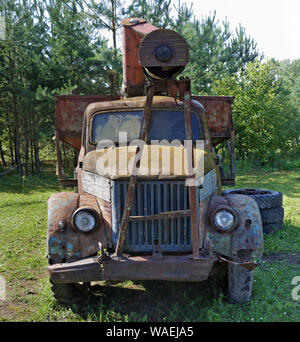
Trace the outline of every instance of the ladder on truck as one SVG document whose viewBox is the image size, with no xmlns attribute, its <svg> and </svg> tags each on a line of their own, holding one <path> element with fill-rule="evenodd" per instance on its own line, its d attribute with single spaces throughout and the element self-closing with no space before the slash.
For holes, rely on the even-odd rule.
<svg viewBox="0 0 300 342">
<path fill-rule="evenodd" d="M 162 212 L 157 215 L 137 216 L 131 216 L 130 213 L 134 197 L 140 163 L 139 152 L 142 153 L 143 145 L 140 147 L 136 146 L 133 167 L 136 165 L 137 172 L 134 174 L 132 173 L 130 177 L 125 201 L 117 244 L 115 252 L 115 257 L 119 258 L 123 258 L 123 249 L 126 239 L 128 226 L 130 221 L 153 220 L 157 220 L 174 218 L 187 217 L 191 217 L 192 239 L 192 259 L 199 259 L 199 244 L 197 212 L 195 177 L 193 170 L 188 170 L 189 186 L 189 197 L 190 209 Z M 185 126 L 185 135 L 187 140 L 192 140 L 191 98 L 191 82 L 187 77 L 186 79 L 174 80 L 178 90 L 180 100 L 184 100 Z M 144 108 L 142 122 L 139 137 L 140 140 L 147 141 L 153 98 L 156 90 L 162 86 L 162 85 L 157 82 L 151 82 L 146 87 L 146 100 Z M 188 166 L 193 168 L 194 164 L 193 159 L 193 149 L 192 152 L 192 163 L 188 163 Z"/>
</svg>

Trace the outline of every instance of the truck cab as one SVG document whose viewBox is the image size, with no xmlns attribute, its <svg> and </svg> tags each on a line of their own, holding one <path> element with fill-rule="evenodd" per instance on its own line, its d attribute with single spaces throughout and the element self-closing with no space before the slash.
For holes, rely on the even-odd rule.
<svg viewBox="0 0 300 342">
<path fill-rule="evenodd" d="M 202 281 L 221 269 L 227 271 L 228 299 L 234 302 L 245 302 L 251 299 L 253 273 L 263 252 L 263 234 L 260 213 L 256 202 L 247 196 L 236 194 L 222 195 L 222 184 L 227 182 L 221 175 L 215 145 L 227 138 L 233 143 L 234 134 L 231 113 L 232 98 L 227 97 L 191 96 L 190 79 L 174 79 L 185 63 L 179 58 L 183 43 L 183 38 L 169 30 L 160 30 L 139 19 L 123 21 L 125 41 L 140 40 L 139 57 L 140 64 L 125 61 L 124 88 L 128 96 L 61 96 L 57 98 L 56 115 L 56 137 L 59 164 L 60 140 L 66 142 L 79 151 L 78 163 L 75 172 L 76 178 L 70 183 L 76 185 L 76 191 L 53 194 L 48 201 L 48 222 L 47 245 L 49 265 L 48 270 L 54 295 L 59 302 L 74 303 L 80 296 L 77 286 L 82 283 L 89 290 L 91 281 L 116 280 Z M 142 77 L 132 76 L 133 67 L 144 74 L 144 81 L 140 84 Z M 60 163 L 57 170 L 63 185 L 71 182 L 62 179 L 62 167 Z M 149 49 L 153 50 L 157 60 L 153 62 L 147 53 Z M 166 65 L 173 55 L 180 59 L 170 65 Z M 158 73 L 157 59 L 163 66 Z M 157 44 L 157 37 L 161 37 L 159 46 L 151 46 Z M 149 96 L 149 81 L 153 91 Z M 166 39 L 169 45 L 161 44 Z"/>
</svg>

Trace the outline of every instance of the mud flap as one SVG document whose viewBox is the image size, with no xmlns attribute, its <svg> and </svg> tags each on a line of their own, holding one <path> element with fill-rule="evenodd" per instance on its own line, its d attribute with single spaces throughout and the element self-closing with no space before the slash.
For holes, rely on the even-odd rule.
<svg viewBox="0 0 300 342">
<path fill-rule="evenodd" d="M 229 303 L 240 303 L 249 302 L 251 298 L 254 271 L 246 268 L 242 266 L 234 264 L 228 264 L 228 292 L 227 294 Z"/>
</svg>

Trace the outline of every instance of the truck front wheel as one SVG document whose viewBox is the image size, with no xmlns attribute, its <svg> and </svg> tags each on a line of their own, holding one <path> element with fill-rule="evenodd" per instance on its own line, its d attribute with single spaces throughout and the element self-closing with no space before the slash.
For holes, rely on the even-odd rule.
<svg viewBox="0 0 300 342">
<path fill-rule="evenodd" d="M 239 265 L 229 264 L 228 267 L 227 286 L 227 298 L 230 303 L 242 303 L 249 302 L 251 298 L 252 291 L 253 277 L 254 272 L 244 267 Z"/>
<path fill-rule="evenodd" d="M 50 284 L 52 292 L 54 297 L 57 301 L 58 302 L 65 305 L 82 304 L 86 303 L 88 299 L 89 291 L 89 283 L 78 284 L 76 283 L 53 283 L 50 279 Z"/>
</svg>

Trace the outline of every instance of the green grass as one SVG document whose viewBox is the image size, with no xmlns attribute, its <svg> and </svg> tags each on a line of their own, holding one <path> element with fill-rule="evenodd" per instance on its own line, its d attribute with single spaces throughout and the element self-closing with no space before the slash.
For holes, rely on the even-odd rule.
<svg viewBox="0 0 300 342">
<path fill-rule="evenodd" d="M 135 321 L 164 321 L 168 322 L 195 321 L 300 321 L 300 301 L 294 301 L 291 296 L 293 286 L 291 282 L 293 277 L 300 276 L 300 264 L 296 262 L 274 261 L 264 263 L 256 269 L 252 301 L 246 304 L 231 305 L 227 303 L 222 293 L 221 281 L 218 276 L 201 283 L 139 282 L 101 283 L 101 295 L 90 300 L 88 307 L 80 308 L 75 306 L 70 308 L 61 306 L 53 299 L 50 288 L 46 271 L 47 262 L 45 256 L 47 217 L 47 199 L 52 193 L 63 190 L 57 185 L 56 175 L 48 173 L 41 177 L 34 176 L 23 179 L 13 176 L 4 176 L 0 178 L 0 275 L 7 280 L 7 300 L 0 303 L 0 321 L 95 321 L 100 322 Z M 284 251 L 288 253 L 300 252 L 300 171 L 281 172 L 252 172 L 242 173 L 237 179 L 237 187 L 251 187 L 272 189 L 282 191 L 285 211 L 285 229 L 265 236 L 265 255 Z"/>
</svg>

